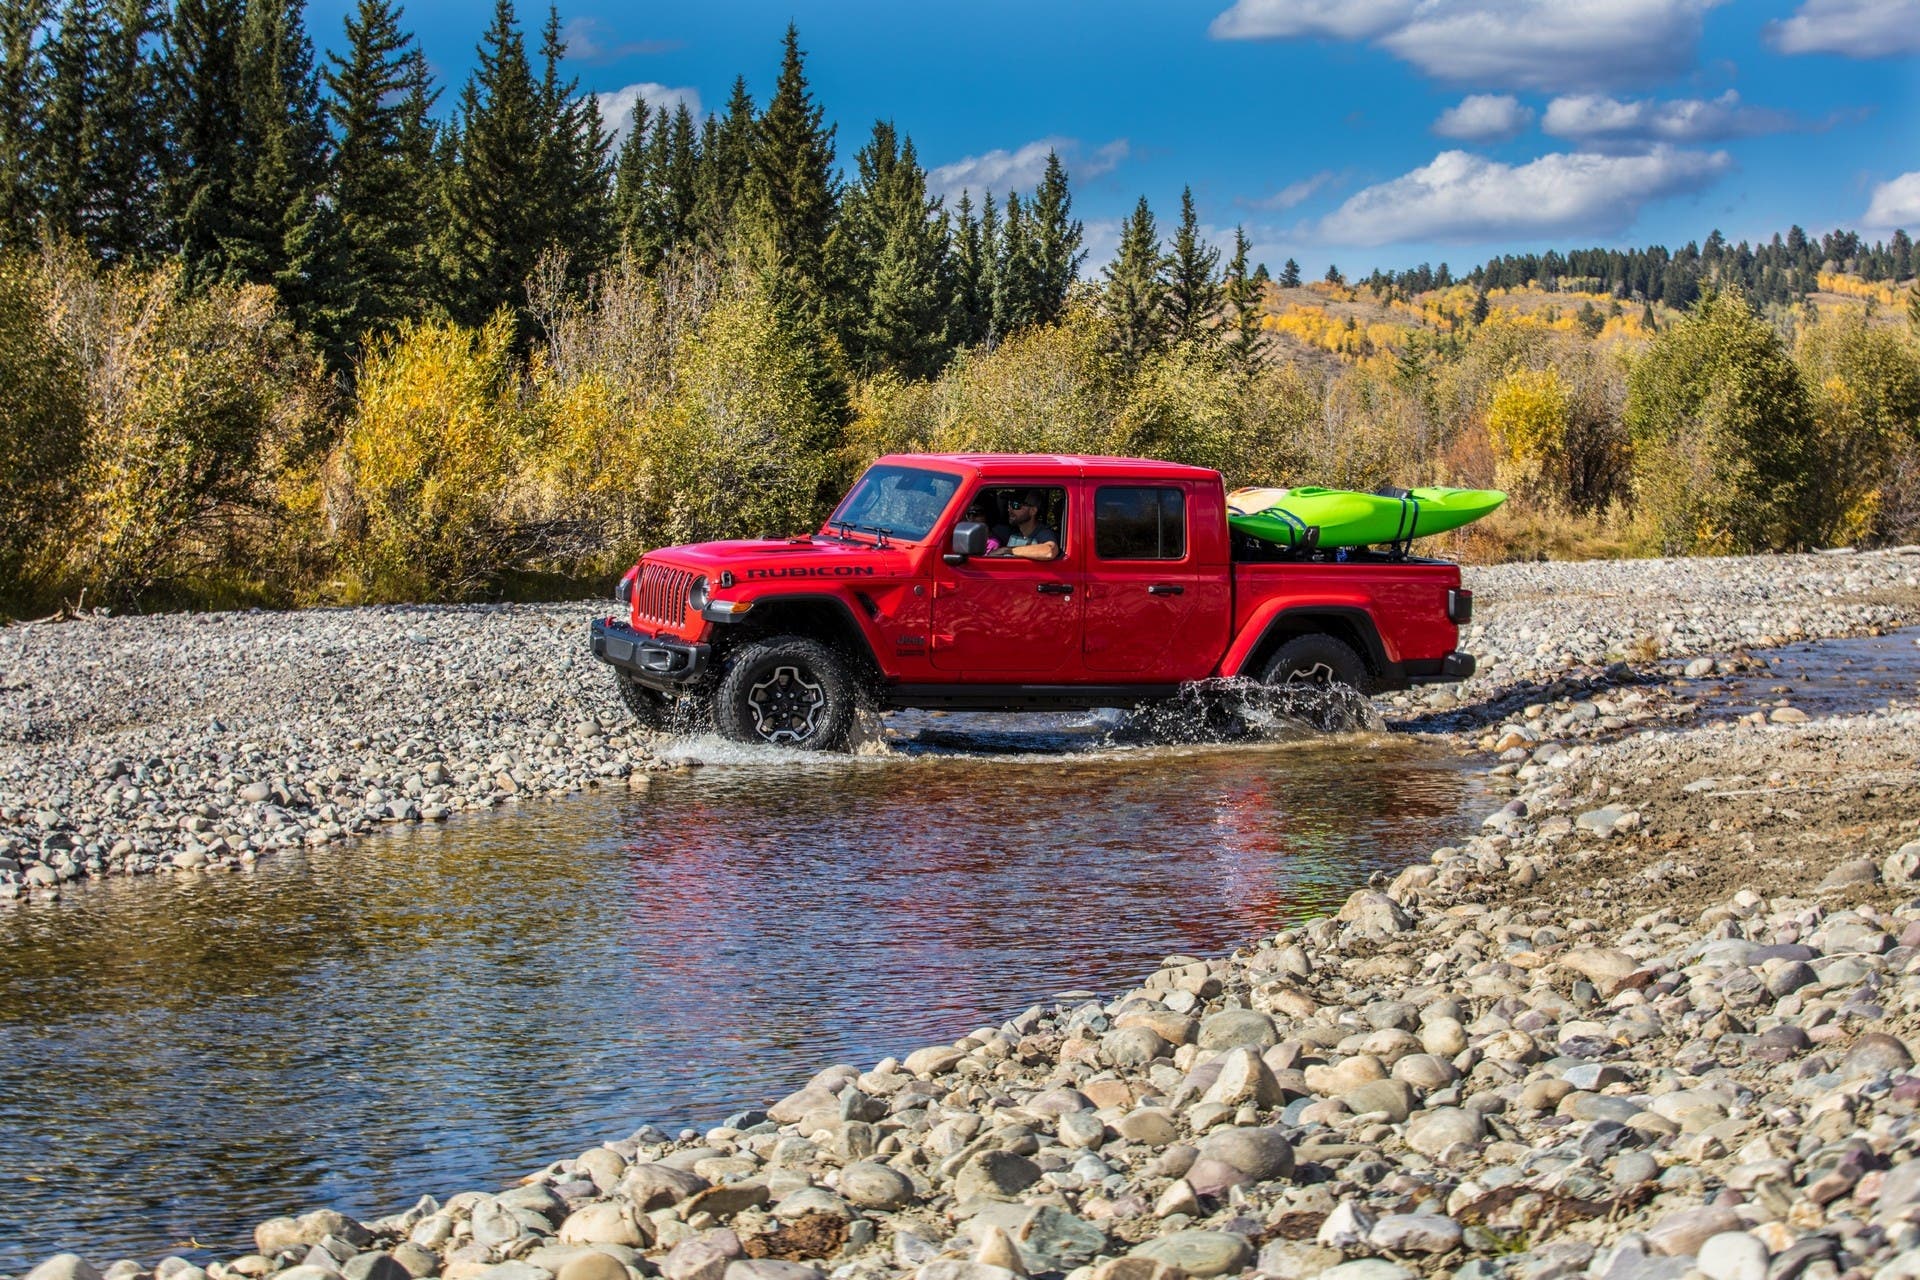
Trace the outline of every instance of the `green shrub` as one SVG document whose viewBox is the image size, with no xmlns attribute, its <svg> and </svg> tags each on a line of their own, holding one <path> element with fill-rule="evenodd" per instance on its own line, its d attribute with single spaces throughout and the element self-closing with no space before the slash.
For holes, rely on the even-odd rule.
<svg viewBox="0 0 1920 1280">
<path fill-rule="evenodd" d="M 1641 511 L 1668 553 L 1751 552 L 1817 543 L 1821 530 L 1808 528 L 1801 509 L 1816 454 L 1812 419 L 1805 387 L 1778 334 L 1736 294 L 1718 293 L 1706 296 L 1692 312 L 1665 327 L 1629 372 L 1625 419 L 1634 447 L 1634 485 Z"/>
</svg>

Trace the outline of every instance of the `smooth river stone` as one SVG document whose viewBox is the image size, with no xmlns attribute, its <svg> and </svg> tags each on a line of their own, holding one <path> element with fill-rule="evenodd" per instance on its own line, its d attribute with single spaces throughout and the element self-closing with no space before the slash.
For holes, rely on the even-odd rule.
<svg viewBox="0 0 1920 1280">
<path fill-rule="evenodd" d="M 851 1203 L 860 1207 L 883 1210 L 896 1209 L 910 1202 L 914 1193 L 914 1184 L 908 1177 L 890 1166 L 872 1161 L 860 1161 L 847 1166 L 840 1172 L 839 1192 Z"/>
<path fill-rule="evenodd" d="M 74 1253 L 62 1253 L 49 1258 L 28 1272 L 24 1280 L 102 1280 L 101 1273 L 81 1256 Z"/>
<path fill-rule="evenodd" d="M 1199 1158 L 1221 1161 L 1257 1182 L 1288 1176 L 1294 1171 L 1295 1157 L 1292 1145 L 1278 1129 L 1230 1127 L 1216 1130 L 1208 1134 L 1199 1145 Z"/>
<path fill-rule="evenodd" d="M 1456 1143 L 1476 1144 L 1486 1136 L 1486 1122 L 1478 1112 L 1461 1108 L 1446 1107 L 1423 1112 L 1411 1117 L 1406 1124 L 1405 1142 L 1415 1150 L 1430 1157 L 1436 1157 Z"/>
<path fill-rule="evenodd" d="M 1147 1258 L 1175 1267 L 1200 1280 L 1209 1277 L 1238 1273 L 1246 1268 L 1253 1258 L 1253 1250 L 1244 1237 L 1228 1232 L 1200 1230 L 1184 1230 L 1150 1240 L 1130 1251 L 1130 1256 Z"/>
<path fill-rule="evenodd" d="M 1276 1027 L 1270 1016 L 1257 1010 L 1245 1009 L 1229 1009 L 1210 1015 L 1200 1025 L 1197 1042 L 1202 1049 L 1225 1050 L 1243 1047 L 1262 1049 L 1277 1044 L 1279 1039 Z"/>
<path fill-rule="evenodd" d="M 1272 1070 L 1250 1046 L 1232 1049 L 1226 1056 L 1216 1079 L 1203 1096 L 1203 1102 L 1235 1108 L 1248 1104 L 1261 1108 L 1277 1106 L 1284 1100 L 1280 1085 Z"/>
<path fill-rule="evenodd" d="M 1122 1138 L 1149 1146 L 1165 1146 L 1178 1138 L 1178 1129 L 1169 1113 L 1159 1108 L 1141 1108 L 1127 1114 L 1114 1123 L 1115 1130 Z"/>
</svg>

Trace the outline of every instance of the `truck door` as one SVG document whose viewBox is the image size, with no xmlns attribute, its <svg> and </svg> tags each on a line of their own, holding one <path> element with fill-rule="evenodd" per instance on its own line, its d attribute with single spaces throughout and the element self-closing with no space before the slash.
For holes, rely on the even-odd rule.
<svg viewBox="0 0 1920 1280">
<path fill-rule="evenodd" d="M 1177 681 L 1203 675 L 1216 655 L 1186 632 L 1196 606 L 1210 607 L 1221 573 L 1215 565 L 1202 566 L 1191 530 L 1188 486 L 1182 483 L 1132 484 L 1094 481 L 1092 485 L 1093 539 L 1086 577 L 1084 660 L 1088 672 L 1135 676 L 1145 682 Z"/>
<path fill-rule="evenodd" d="M 1083 530 L 1073 527 L 1069 485 L 1054 483 L 1021 484 L 996 481 L 983 484 L 960 509 L 963 513 L 977 502 L 999 548 L 985 557 L 974 557 L 957 565 L 935 562 L 930 655 L 932 666 L 961 680 L 995 683 L 1050 683 L 1071 679 L 1079 667 L 1081 646 Z M 1012 556 L 1010 543 L 1022 540 L 1021 523 L 1036 537 L 1043 529 L 1057 534 L 1062 555 L 1050 561 Z M 941 546 L 950 546 L 952 527 L 964 514 L 942 525 Z M 1028 509 L 1017 505 L 1027 498 L 1037 502 L 1035 520 L 1024 520 Z"/>
</svg>

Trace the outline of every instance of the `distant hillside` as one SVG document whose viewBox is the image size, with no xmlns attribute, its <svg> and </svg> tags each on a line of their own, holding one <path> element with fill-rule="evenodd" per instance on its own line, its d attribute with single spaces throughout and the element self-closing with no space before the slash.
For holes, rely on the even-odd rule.
<svg viewBox="0 0 1920 1280">
<path fill-rule="evenodd" d="M 1417 344 L 1448 346 L 1479 322 L 1504 317 L 1605 341 L 1645 339 L 1713 287 L 1736 287 L 1780 324 L 1794 307 L 1858 308 L 1889 325 L 1904 320 L 1910 279 L 1920 274 L 1920 250 L 1905 231 L 1869 245 L 1855 232 L 1835 232 L 1814 241 L 1796 226 L 1757 248 L 1743 241 L 1732 245 L 1716 230 L 1702 247 L 1692 242 L 1673 252 L 1659 245 L 1633 250 L 1596 249 L 1500 256 L 1457 277 L 1445 263 L 1397 272 L 1377 270 L 1361 280 L 1272 285 L 1266 290 L 1261 325 L 1274 352 L 1301 364 L 1328 368 L 1404 353 Z"/>
</svg>

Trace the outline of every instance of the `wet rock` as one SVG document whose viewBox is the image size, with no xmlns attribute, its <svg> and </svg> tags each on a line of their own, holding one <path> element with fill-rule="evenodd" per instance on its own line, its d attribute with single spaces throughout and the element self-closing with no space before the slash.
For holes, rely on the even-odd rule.
<svg viewBox="0 0 1920 1280">
<path fill-rule="evenodd" d="M 101 1273 L 77 1253 L 62 1253 L 47 1259 L 27 1273 L 25 1280 L 102 1280 Z"/>
</svg>

